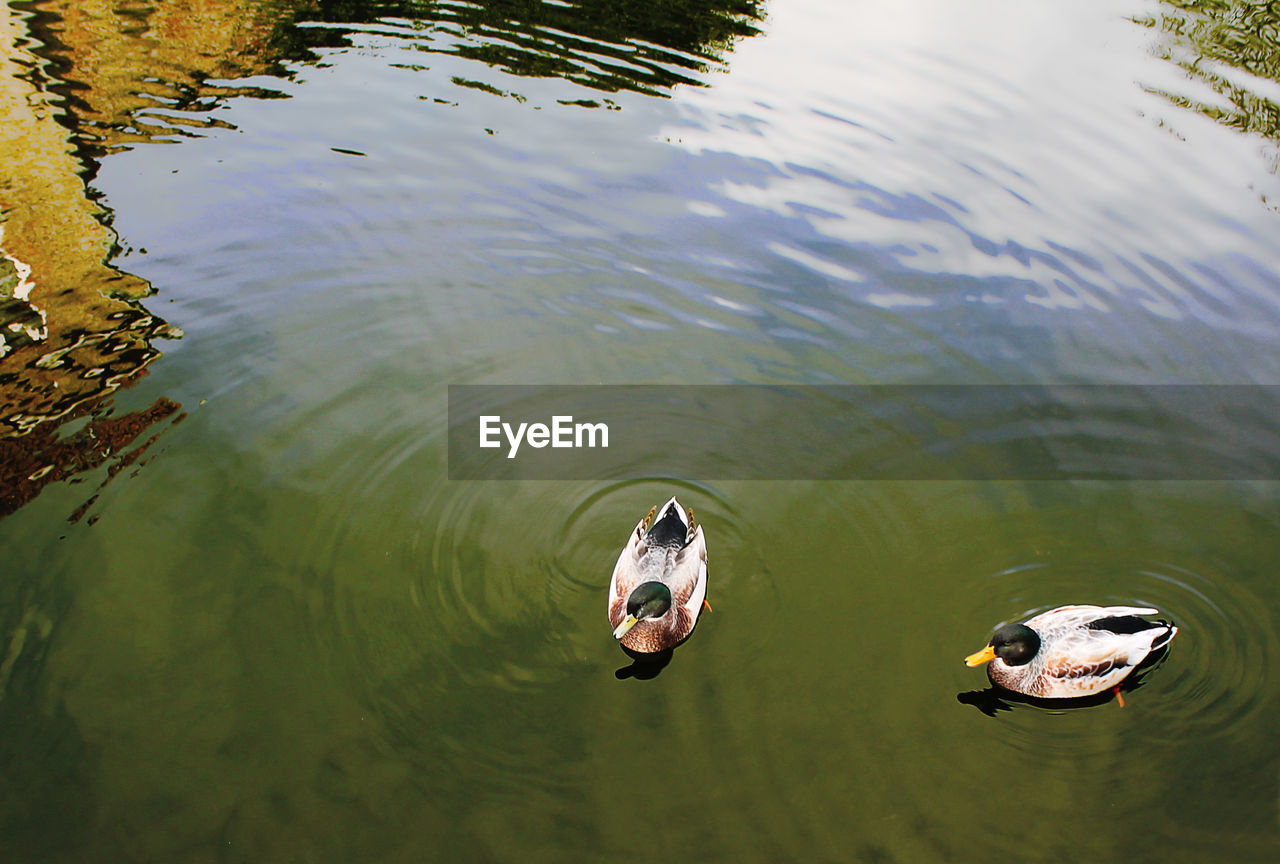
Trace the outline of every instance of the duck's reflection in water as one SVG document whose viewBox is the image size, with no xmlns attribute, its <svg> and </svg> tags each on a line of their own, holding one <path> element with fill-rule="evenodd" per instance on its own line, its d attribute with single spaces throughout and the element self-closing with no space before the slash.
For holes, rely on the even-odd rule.
<svg viewBox="0 0 1280 864">
<path fill-rule="evenodd" d="M 1110 701 L 1118 701 L 1121 708 L 1125 704 L 1112 688 L 1090 696 L 1068 699 L 1047 699 L 1023 695 L 994 685 L 990 685 L 982 690 L 962 691 L 955 696 L 961 704 L 971 705 L 987 716 L 994 717 L 1001 711 L 1011 711 L 1015 703 L 1053 710 L 1067 710 L 1097 706 Z M 1117 688 L 1122 695 L 1143 687 L 1146 675 L 1162 661 L 1167 654 L 1168 644 L 1152 652 Z"/>
<path fill-rule="evenodd" d="M 636 652 L 621 646 L 625 653 L 632 659 L 632 664 L 615 670 L 615 677 L 621 680 L 632 678 L 640 680 L 651 680 L 661 673 L 671 661 L 674 654 L 674 649 L 669 649 L 656 653 L 651 654 Z"/>
</svg>

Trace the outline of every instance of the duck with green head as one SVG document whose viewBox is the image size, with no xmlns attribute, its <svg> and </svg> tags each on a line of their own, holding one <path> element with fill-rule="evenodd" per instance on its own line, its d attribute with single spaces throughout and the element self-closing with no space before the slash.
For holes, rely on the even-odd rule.
<svg viewBox="0 0 1280 864">
<path fill-rule="evenodd" d="M 1151 621 L 1141 616 L 1158 614 L 1156 609 L 1146 607 L 1075 605 L 1054 608 L 1019 624 L 1008 624 L 997 629 L 986 647 L 964 659 L 970 668 L 987 664 L 990 679 L 996 686 L 1032 697 L 1048 699 L 1075 699 L 1113 690 L 1120 704 L 1124 704 L 1118 686 L 1153 653 L 1161 649 L 1177 634 L 1179 628 L 1163 620 Z"/>
<path fill-rule="evenodd" d="M 665 505 L 653 508 L 631 533 L 614 569 L 610 582 L 608 614 L 614 636 L 625 649 L 639 654 L 655 654 L 671 649 L 689 637 L 706 602 L 707 576 L 707 553 L 702 528 L 694 522 L 692 511 L 686 511 L 673 496 Z"/>
</svg>

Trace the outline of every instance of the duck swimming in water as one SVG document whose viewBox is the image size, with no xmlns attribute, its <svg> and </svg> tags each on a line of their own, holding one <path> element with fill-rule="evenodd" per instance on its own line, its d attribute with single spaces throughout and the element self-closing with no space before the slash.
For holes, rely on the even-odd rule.
<svg viewBox="0 0 1280 864">
<path fill-rule="evenodd" d="M 614 636 L 625 649 L 642 654 L 656 654 L 673 648 L 689 637 L 706 602 L 707 578 L 707 553 L 702 528 L 695 523 L 691 510 L 686 512 L 673 496 L 663 506 L 653 508 L 632 531 L 613 571 L 609 591 L 608 617 Z"/>
<path fill-rule="evenodd" d="M 964 659 L 970 668 L 989 662 L 988 674 L 992 682 L 1002 688 L 1036 698 L 1061 699 L 1085 697 L 1113 689 L 1123 707 L 1118 685 L 1153 652 L 1167 646 L 1179 629 L 1165 621 L 1150 621 L 1138 616 L 1158 614 L 1158 610 L 1146 607 L 1076 605 L 1060 607 L 1033 617 L 1022 624 L 1000 626 L 984 649 Z"/>
</svg>

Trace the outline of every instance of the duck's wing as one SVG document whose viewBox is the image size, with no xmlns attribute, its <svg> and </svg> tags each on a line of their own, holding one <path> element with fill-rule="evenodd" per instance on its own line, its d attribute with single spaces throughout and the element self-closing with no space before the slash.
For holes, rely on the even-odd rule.
<svg viewBox="0 0 1280 864">
<path fill-rule="evenodd" d="M 672 612 L 675 616 L 670 626 L 673 639 L 680 641 L 688 637 L 696 624 L 706 596 L 707 586 L 707 554 L 702 528 L 698 525 L 689 541 L 675 557 L 671 571 L 664 576 L 664 581 L 672 591 Z"/>
<path fill-rule="evenodd" d="M 697 526 L 692 537 L 674 558 L 672 570 L 664 580 L 672 592 L 674 605 L 689 609 L 695 617 L 701 609 L 706 594 L 707 582 L 707 554 L 704 535 L 701 526 Z"/>
<path fill-rule="evenodd" d="M 608 599 L 608 612 L 610 621 L 614 627 L 621 623 L 625 614 L 627 599 L 631 592 L 641 581 L 639 563 L 647 548 L 644 538 L 644 527 L 647 517 L 641 519 L 629 536 L 628 540 L 617 561 L 611 577 Z"/>
<path fill-rule="evenodd" d="M 1025 622 L 1027 626 L 1044 636 L 1060 631 L 1064 632 L 1089 625 L 1093 622 L 1106 618 L 1157 614 L 1158 610 L 1146 607 L 1081 605 L 1070 605 L 1058 607 L 1040 614 Z"/>
<path fill-rule="evenodd" d="M 1044 680 L 1044 695 L 1056 698 L 1067 698 L 1091 695 L 1102 692 L 1121 683 L 1152 651 L 1168 643 L 1177 632 L 1177 628 L 1168 624 L 1145 621 L 1130 612 L 1139 607 L 1112 607 L 1108 610 L 1131 610 L 1126 614 L 1091 618 L 1091 624 L 1058 634 L 1053 639 L 1046 653 L 1041 670 Z M 1108 629 L 1108 622 L 1117 622 L 1114 629 Z"/>
</svg>

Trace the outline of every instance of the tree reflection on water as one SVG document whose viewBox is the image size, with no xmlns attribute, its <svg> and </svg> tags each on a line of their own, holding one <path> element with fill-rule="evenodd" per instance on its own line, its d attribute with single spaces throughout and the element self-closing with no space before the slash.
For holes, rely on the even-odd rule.
<svg viewBox="0 0 1280 864">
<path fill-rule="evenodd" d="M 0 334 L 0 517 L 28 502 L 44 485 L 100 465 L 105 457 L 94 430 L 106 433 L 112 393 L 136 380 L 160 353 L 153 341 L 182 335 L 141 305 L 155 290 L 145 281 L 110 264 L 120 250 L 108 213 L 88 187 L 103 156 L 139 144 L 181 140 L 227 124 L 212 113 L 229 97 L 279 98 L 284 94 L 260 84 L 264 77 L 288 78 L 297 64 L 322 62 L 322 49 L 345 49 L 364 32 L 400 40 L 399 49 L 476 60 L 474 75 L 450 75 L 452 85 L 521 98 L 489 81 L 485 67 L 508 76 L 558 78 L 598 92 L 630 91 L 661 96 L 678 84 L 702 84 L 696 76 L 722 61 L 736 40 L 757 34 L 762 0 L 616 0 L 449 2 L 358 2 L 354 0 L 176 0 L 164 3 L 123 5 L 115 0 L 38 0 L 0 6 L 0 164 Z M 152 423 L 177 412 L 177 404 L 165 401 L 113 424 L 112 460 Z M 76 433 L 61 439 L 55 430 L 73 417 L 93 419 Z M 559 100 L 565 104 L 597 106 L 595 98 Z"/>
<path fill-rule="evenodd" d="M 5 165 L 0 184 L 0 517 L 31 501 L 48 484 L 106 464 L 107 478 L 138 459 L 147 445 L 129 450 L 150 426 L 177 412 L 177 404 L 163 398 L 148 408 L 110 419 L 111 396 L 137 379 L 160 353 L 154 340 L 180 337 L 180 331 L 148 312 L 140 302 L 153 291 L 146 281 L 109 264 L 118 248 L 105 211 L 91 196 L 85 182 L 92 169 L 72 137 L 76 117 L 68 106 L 92 112 L 95 99 L 112 100 L 112 92 L 79 88 L 73 101 L 56 76 L 61 67 L 35 31 L 53 21 L 47 13 L 20 13 L 6 5 L 0 20 L 0 163 Z M 79 32 L 68 26 L 58 32 L 101 46 L 110 42 L 94 27 Z M 88 418 L 76 433 L 62 436 L 59 428 L 76 418 Z M 62 41 L 59 50 L 68 50 L 73 42 Z"/>
<path fill-rule="evenodd" d="M 493 69 L 518 77 L 558 77 L 601 92 L 632 91 L 661 96 L 678 84 L 701 84 L 694 75 L 722 62 L 737 40 L 758 34 L 763 12 L 762 0 L 577 0 L 563 3 L 538 0 L 489 0 L 485 2 L 412 2 L 362 3 L 349 0 L 321 1 L 310 15 L 310 21 L 331 25 L 323 28 L 305 27 L 293 31 L 292 56 L 305 60 L 311 48 L 348 46 L 350 30 L 378 21 L 400 26 L 380 33 L 396 35 L 411 41 L 416 50 L 478 61 Z M 455 78 L 454 84 L 512 96 L 489 83 Z M 585 98 L 573 104 L 596 104 Z"/>
<path fill-rule="evenodd" d="M 1213 100 L 1152 88 L 1173 103 L 1195 111 L 1242 132 L 1258 134 L 1280 146 L 1280 46 L 1280 3 L 1243 0 L 1162 0 L 1158 15 L 1139 20 L 1143 25 L 1159 32 L 1160 38 L 1155 50 L 1157 55 L 1178 65 L 1190 79 L 1206 86 L 1222 99 Z M 1272 168 L 1280 172 L 1280 159 Z"/>
</svg>

